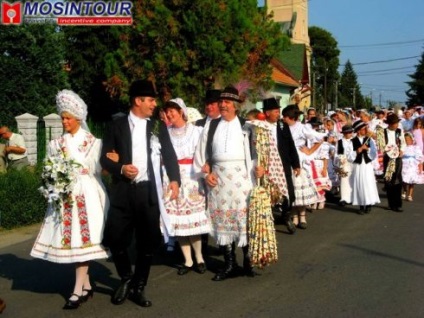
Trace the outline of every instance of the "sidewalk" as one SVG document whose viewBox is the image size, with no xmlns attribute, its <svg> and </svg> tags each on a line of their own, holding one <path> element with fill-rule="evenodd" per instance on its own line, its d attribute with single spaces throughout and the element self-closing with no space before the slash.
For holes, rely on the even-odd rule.
<svg viewBox="0 0 424 318">
<path fill-rule="evenodd" d="M 41 227 L 41 223 L 35 224 L 10 230 L 0 230 L 0 249 L 9 246 L 20 243 L 33 238 L 37 234 Z"/>
</svg>

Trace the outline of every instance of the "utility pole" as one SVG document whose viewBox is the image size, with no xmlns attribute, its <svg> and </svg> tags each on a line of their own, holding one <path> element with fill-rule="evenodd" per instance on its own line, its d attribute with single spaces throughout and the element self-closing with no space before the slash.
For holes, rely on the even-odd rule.
<svg viewBox="0 0 424 318">
<path fill-rule="evenodd" d="M 315 70 L 312 74 L 312 102 L 311 106 L 314 107 L 316 107 L 316 88 L 315 83 L 316 85 L 315 80 Z"/>
<path fill-rule="evenodd" d="M 324 83 L 324 106 L 325 112 L 327 115 L 328 111 L 327 96 L 327 70 L 325 70 Z"/>
<path fill-rule="evenodd" d="M 382 93 L 380 91 L 379 96 L 379 107 L 381 108 L 382 107 L 381 102 L 382 97 Z"/>
<path fill-rule="evenodd" d="M 328 112 L 327 93 L 327 70 L 328 70 L 326 61 L 324 60 L 324 93 L 324 110 L 327 115 Z"/>
<path fill-rule="evenodd" d="M 334 110 L 338 108 L 338 82 L 336 79 L 335 84 L 335 102 L 333 111 Z"/>
<path fill-rule="evenodd" d="M 356 111 L 356 87 L 353 87 L 353 107 Z"/>
</svg>

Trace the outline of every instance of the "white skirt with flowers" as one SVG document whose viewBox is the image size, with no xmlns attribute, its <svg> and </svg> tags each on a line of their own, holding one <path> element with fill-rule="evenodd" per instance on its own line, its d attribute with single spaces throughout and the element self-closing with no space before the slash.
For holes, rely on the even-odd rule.
<svg viewBox="0 0 424 318">
<path fill-rule="evenodd" d="M 30 256 L 57 263 L 75 263 L 84 262 L 95 259 L 103 259 L 108 257 L 108 253 L 101 244 L 106 214 L 109 206 L 109 202 L 104 188 L 100 180 L 93 176 L 87 175 L 80 175 L 74 189 L 73 202 L 72 206 L 65 204 L 61 209 L 60 214 L 49 205 L 38 236 L 31 251 Z"/>
<path fill-rule="evenodd" d="M 167 228 L 167 233 L 171 236 L 179 237 L 182 236 L 191 236 L 209 233 L 211 229 L 209 217 L 206 210 L 206 202 L 205 193 L 203 187 L 203 183 L 199 182 L 195 177 L 194 169 L 192 164 L 179 164 L 180 169 L 181 183 L 180 191 L 177 200 L 170 200 L 169 194 L 164 197 L 164 204 L 169 221 Z M 166 170 L 164 169 L 163 193 L 165 194 L 170 181 L 166 175 Z"/>
</svg>

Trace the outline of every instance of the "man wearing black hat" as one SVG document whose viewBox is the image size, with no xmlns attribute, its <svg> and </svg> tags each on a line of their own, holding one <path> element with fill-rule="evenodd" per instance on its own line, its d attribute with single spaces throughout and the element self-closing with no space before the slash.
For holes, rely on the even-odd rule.
<svg viewBox="0 0 424 318">
<path fill-rule="evenodd" d="M 272 134 L 277 142 L 278 151 L 284 168 L 284 172 L 286 179 L 289 197 L 284 199 L 285 200 L 274 207 L 282 212 L 282 220 L 287 226 L 289 233 L 293 234 L 297 230 L 291 219 L 291 214 L 290 212 L 292 204 L 295 199 L 295 195 L 292 178 L 292 168 L 296 176 L 300 173 L 300 164 L 299 159 L 289 126 L 284 124 L 281 120 L 280 110 L 280 106 L 277 100 L 274 97 L 263 100 L 263 111 L 266 117 L 266 121 L 271 125 L 276 127 L 272 130 Z"/>
<path fill-rule="evenodd" d="M 387 114 L 386 123 L 388 127 L 384 129 L 384 145 L 385 143 L 383 158 L 384 175 L 385 187 L 387 194 L 389 209 L 398 212 L 402 212 L 402 197 L 401 199 L 402 191 L 402 159 L 403 153 L 406 147 L 403 130 L 399 128 L 400 119 L 395 113 Z"/>
<path fill-rule="evenodd" d="M 206 117 L 202 119 L 197 120 L 195 123 L 196 126 L 200 126 L 204 127 L 206 123 L 213 119 L 218 118 L 220 117 L 220 113 L 218 103 L 220 98 L 221 90 L 213 89 L 206 91 L 206 96 L 204 101 L 205 107 L 205 111 Z"/>
<path fill-rule="evenodd" d="M 243 265 L 245 275 L 255 276 L 248 252 L 247 221 L 247 212 L 249 204 L 250 193 L 253 187 L 253 171 L 249 138 L 250 134 L 249 128 L 245 126 L 246 120 L 238 116 L 241 106 L 242 100 L 236 88 L 230 86 L 225 88 L 221 94 L 219 103 L 221 118 L 213 119 L 204 129 L 195 154 L 195 171 L 201 174 L 206 163 L 210 166 L 211 171 L 204 175 L 206 183 L 209 187 L 208 194 L 208 202 L 212 225 L 212 234 L 224 255 L 225 267 L 214 276 L 213 281 L 220 281 L 239 275 L 235 249 L 236 245 L 242 247 L 244 256 Z"/>
<path fill-rule="evenodd" d="M 114 121 L 104 139 L 101 158 L 102 167 L 112 175 L 114 185 L 110 197 L 110 207 L 104 233 L 103 245 L 110 249 L 121 283 L 112 296 L 112 303 L 118 305 L 123 303 L 132 291 L 132 298 L 139 305 L 143 307 L 150 307 L 153 303 L 146 298 L 144 290 L 148 280 L 154 251 L 159 247 L 161 240 L 159 221 L 160 216 L 157 189 L 160 185 L 160 156 L 162 156 L 167 173 L 171 181 L 168 190 L 174 199 L 178 197 L 180 178 L 177 158 L 166 127 L 162 121 L 150 119 L 156 106 L 155 99 L 157 95 L 152 82 L 139 80 L 132 83 L 129 92 L 131 106 L 129 114 Z M 137 254 L 134 275 L 132 271 L 130 259 L 127 250 L 135 233 Z M 117 162 L 110 159 L 107 154 L 115 151 L 120 156 Z"/>
</svg>

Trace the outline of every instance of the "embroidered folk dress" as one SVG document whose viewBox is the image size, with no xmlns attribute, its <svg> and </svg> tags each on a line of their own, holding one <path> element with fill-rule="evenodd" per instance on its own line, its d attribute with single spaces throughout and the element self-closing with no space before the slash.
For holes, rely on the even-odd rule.
<svg viewBox="0 0 424 318">
<path fill-rule="evenodd" d="M 250 122 L 251 127 L 252 141 L 253 144 L 252 149 L 253 158 L 256 163 L 260 159 L 261 163 L 266 165 L 267 174 L 263 177 L 267 179 L 266 183 L 267 183 L 271 186 L 269 190 L 273 192 L 271 202 L 271 204 L 279 203 L 286 197 L 288 197 L 288 192 L 287 183 L 281 158 L 279 152 L 277 142 L 277 123 L 271 123 L 266 121 L 254 120 Z"/>
<path fill-rule="evenodd" d="M 411 184 L 422 184 L 424 180 L 423 179 L 423 174 L 419 172 L 418 165 L 423 162 L 424 158 L 421 150 L 419 146 L 415 145 L 407 145 L 404 153 L 402 157 L 402 179 L 404 183 Z"/>
<path fill-rule="evenodd" d="M 293 206 L 306 206 L 318 202 L 318 192 L 312 177 L 311 161 L 313 157 L 307 155 L 300 150 L 302 147 L 307 145 L 307 139 L 313 140 L 316 136 L 312 136 L 314 130 L 306 128 L 301 122 L 297 122 L 293 125 L 289 126 L 298 154 L 301 166 L 301 170 L 298 176 L 293 175 L 293 183 L 295 191 L 295 201 L 293 202 Z"/>
<path fill-rule="evenodd" d="M 227 245 L 235 242 L 239 247 L 246 246 L 248 242 L 247 235 L 247 216 L 251 191 L 253 187 L 253 172 L 249 141 L 249 131 L 250 127 L 242 128 L 239 119 L 235 119 L 228 121 L 221 119 L 217 127 L 212 143 L 212 172 L 216 174 L 218 178 L 218 185 L 212 188 L 208 188 L 208 207 L 212 224 L 212 228 L 211 235 L 215 238 L 218 245 Z M 195 161 L 196 169 L 199 173 L 201 167 L 206 160 L 205 159 L 207 140 L 210 123 L 207 123 L 202 134 L 196 153 Z"/>
<path fill-rule="evenodd" d="M 196 147 L 202 131 L 203 127 L 194 126 L 193 124 L 187 123 L 184 127 L 180 128 L 168 127 L 171 140 L 178 159 L 181 179 L 181 185 L 178 200 L 170 200 L 170 194 L 164 196 L 164 204 L 168 220 L 161 225 L 166 225 L 166 229 L 169 236 L 189 236 L 202 234 L 211 232 L 210 221 L 206 209 L 206 202 L 203 182 L 199 182 L 198 177 L 193 168 L 193 159 Z M 163 168 L 164 176 L 163 191 L 166 195 L 169 182 L 165 168 Z"/>
<path fill-rule="evenodd" d="M 325 191 L 331 191 L 332 183 L 329 177 L 329 168 L 330 164 L 328 162 L 327 169 L 327 175 L 323 177 L 324 165 L 324 160 L 330 161 L 330 144 L 327 142 L 323 142 L 319 147 L 311 156 L 312 156 L 311 166 L 312 174 L 313 179 L 318 192 L 318 197 L 317 202 L 325 202 L 326 200 L 325 195 Z"/>
<path fill-rule="evenodd" d="M 108 257 L 108 253 L 101 245 L 106 215 L 109 205 L 108 197 L 101 180 L 101 167 L 99 162 L 101 147 L 101 140 L 97 139 L 90 133 L 80 128 L 74 136 L 67 133 L 55 140 L 50 141 L 48 148 L 48 156 L 54 156 L 63 151 L 82 166 L 78 168 L 77 180 L 72 192 L 72 206 L 63 204 L 58 212 L 49 205 L 39 234 L 30 253 L 33 257 L 57 263 L 71 263 L 84 262 L 95 259 L 103 259 Z"/>
</svg>

